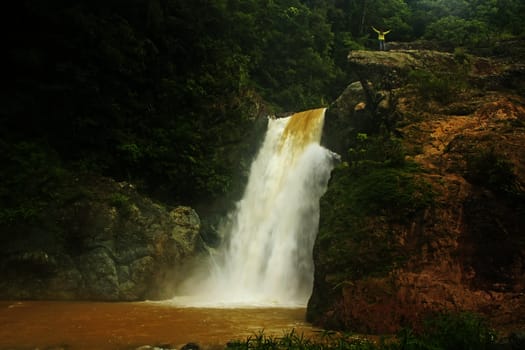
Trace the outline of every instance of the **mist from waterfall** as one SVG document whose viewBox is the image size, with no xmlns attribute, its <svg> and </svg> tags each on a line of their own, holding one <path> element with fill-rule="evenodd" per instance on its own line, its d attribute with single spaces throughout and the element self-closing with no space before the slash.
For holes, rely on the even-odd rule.
<svg viewBox="0 0 525 350">
<path fill-rule="evenodd" d="M 265 138 L 252 165 L 243 198 L 238 202 L 227 230 L 224 234 L 224 244 L 212 253 L 206 267 L 193 273 L 185 282 L 179 296 L 172 299 L 175 303 L 187 306 L 212 307 L 268 306 L 301 307 L 305 306 L 311 293 L 313 284 L 313 263 L 312 252 L 319 221 L 319 199 L 325 191 L 336 156 L 319 144 L 323 127 L 325 108 L 297 113 L 287 118 L 269 119 Z"/>
</svg>

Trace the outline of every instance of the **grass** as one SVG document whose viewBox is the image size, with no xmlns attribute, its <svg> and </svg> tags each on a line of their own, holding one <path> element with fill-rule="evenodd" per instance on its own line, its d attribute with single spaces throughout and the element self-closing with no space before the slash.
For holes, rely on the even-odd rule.
<svg viewBox="0 0 525 350">
<path fill-rule="evenodd" d="M 370 340 L 365 337 L 355 335 L 343 334 L 327 331 L 320 332 L 318 336 L 314 338 L 305 337 L 303 333 L 297 333 L 294 329 L 288 333 L 285 333 L 281 336 L 276 336 L 266 335 L 263 330 L 244 340 L 235 340 L 227 344 L 227 349 L 238 350 L 246 350 L 250 349 L 257 350 L 267 349 L 278 350 L 293 350 L 298 349 L 320 350 L 329 349 L 368 350 L 379 349 L 374 341 Z"/>
<path fill-rule="evenodd" d="M 396 336 L 372 338 L 353 334 L 325 331 L 320 332 L 317 337 L 309 338 L 293 330 L 280 336 L 265 335 L 263 330 L 244 340 L 237 340 L 229 342 L 225 348 L 233 350 L 297 350 L 301 349 L 310 350 L 481 350 L 490 349 L 492 345 L 496 343 L 496 333 L 486 323 L 482 318 L 475 314 L 464 312 L 462 313 L 448 313 L 435 315 L 424 322 L 421 330 L 417 332 L 407 328 L 401 330 Z"/>
</svg>

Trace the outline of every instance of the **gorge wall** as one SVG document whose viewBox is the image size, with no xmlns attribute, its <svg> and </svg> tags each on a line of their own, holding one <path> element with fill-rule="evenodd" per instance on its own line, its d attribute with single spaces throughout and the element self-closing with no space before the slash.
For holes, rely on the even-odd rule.
<svg viewBox="0 0 525 350">
<path fill-rule="evenodd" d="M 327 193 L 322 199 L 320 229 L 314 250 L 315 272 L 314 290 L 308 306 L 308 320 L 321 327 L 368 333 L 392 333 L 405 326 L 418 327 L 426 316 L 438 312 L 470 311 L 482 314 L 498 329 L 525 329 L 525 104 L 523 79 L 525 64 L 511 51 L 496 57 L 477 57 L 460 51 L 449 53 L 424 50 L 400 50 L 387 52 L 357 51 L 349 53 L 348 60 L 358 79 L 328 108 L 324 142 L 343 156 L 343 164 L 333 172 Z"/>
<path fill-rule="evenodd" d="M 139 194 L 132 185 L 124 182 L 119 183 L 107 178 L 91 175 L 72 178 L 53 188 L 54 198 L 53 204 L 45 208 L 45 215 L 25 222 L 16 222 L 2 226 L 0 266 L 0 299 L 104 300 L 109 301 L 119 300 L 124 301 L 165 298 L 171 297 L 171 288 L 180 276 L 180 268 L 189 257 L 193 256 L 204 247 L 199 233 L 200 225 L 199 217 L 193 209 L 181 206 L 170 210 Z"/>
</svg>

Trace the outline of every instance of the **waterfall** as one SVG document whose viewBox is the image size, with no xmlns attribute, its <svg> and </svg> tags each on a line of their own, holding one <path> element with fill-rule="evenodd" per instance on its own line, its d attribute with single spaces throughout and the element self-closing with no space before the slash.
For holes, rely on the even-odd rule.
<svg viewBox="0 0 525 350">
<path fill-rule="evenodd" d="M 286 118 L 270 118 L 264 142 L 251 166 L 249 178 L 243 198 L 238 202 L 222 247 L 212 255 L 204 277 L 197 272 L 183 284 L 185 297 L 174 297 L 174 302 L 190 306 L 305 306 L 311 293 L 313 282 L 313 265 L 312 252 L 319 221 L 319 199 L 325 191 L 334 162 L 335 154 L 319 145 L 324 121 L 325 108 L 298 113 Z"/>
</svg>

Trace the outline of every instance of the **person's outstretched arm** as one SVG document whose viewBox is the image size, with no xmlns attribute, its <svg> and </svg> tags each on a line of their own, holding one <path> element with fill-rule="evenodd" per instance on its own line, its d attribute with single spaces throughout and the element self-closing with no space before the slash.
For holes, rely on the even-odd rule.
<svg viewBox="0 0 525 350">
<path fill-rule="evenodd" d="M 373 25 L 372 28 L 376 33 L 380 33 L 381 32 L 374 27 Z"/>
</svg>

